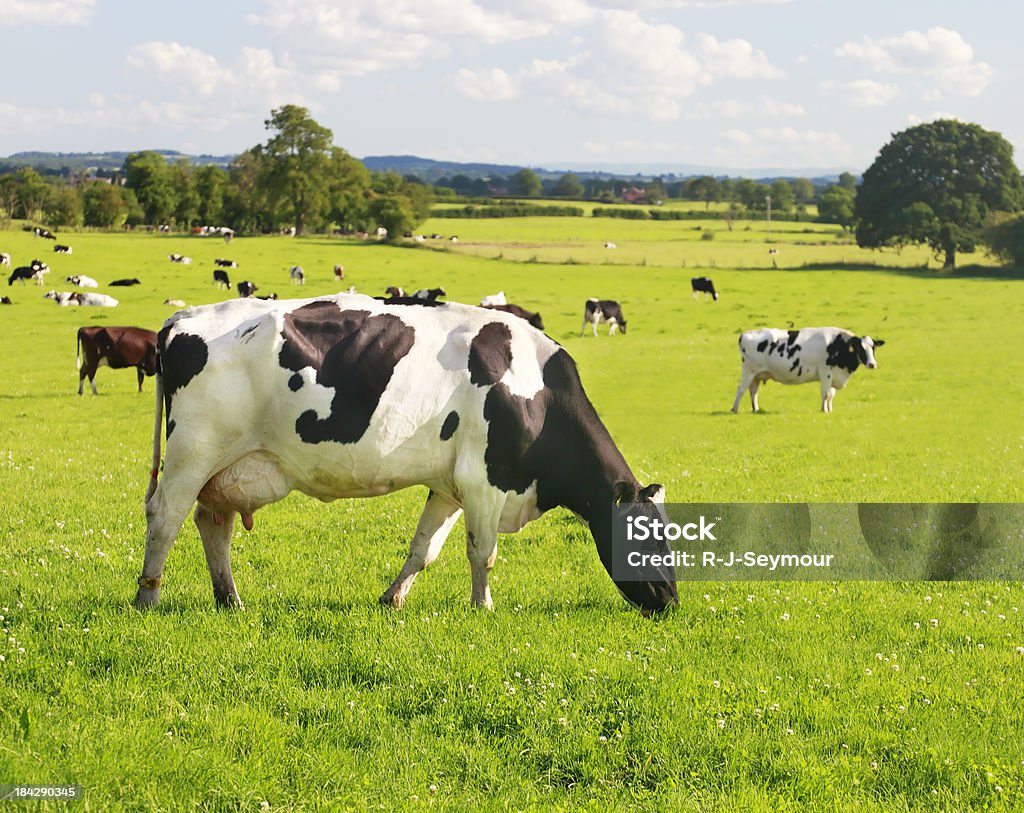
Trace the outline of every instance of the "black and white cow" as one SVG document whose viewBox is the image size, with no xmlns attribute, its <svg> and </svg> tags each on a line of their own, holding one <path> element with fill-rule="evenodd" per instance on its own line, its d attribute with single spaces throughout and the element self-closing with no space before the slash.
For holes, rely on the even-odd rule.
<svg viewBox="0 0 1024 813">
<path fill-rule="evenodd" d="M 614 335 L 618 329 L 624 334 L 626 333 L 626 324 L 619 302 L 611 300 L 599 300 L 595 298 L 589 298 L 586 303 L 581 336 L 583 336 L 588 324 L 592 325 L 594 335 L 596 338 L 598 324 L 605 322 L 610 323 L 609 335 Z"/>
<path fill-rule="evenodd" d="M 436 301 L 438 298 L 446 296 L 446 292 L 443 288 L 437 287 L 439 288 L 425 289 L 420 289 L 410 295 L 412 298 L 432 301 Z"/>
<path fill-rule="evenodd" d="M 298 265 L 291 267 L 289 271 L 290 283 L 293 284 L 303 285 L 305 280 L 304 273 L 302 267 Z"/>
<path fill-rule="evenodd" d="M 404 290 L 401 286 L 388 286 L 385 291 L 386 295 L 391 298 L 403 298 L 407 295 Z"/>
<path fill-rule="evenodd" d="M 247 298 L 252 296 L 258 288 L 254 282 L 246 280 L 238 283 L 237 288 L 238 297 Z"/>
<path fill-rule="evenodd" d="M 167 256 L 172 263 L 183 264 L 191 264 L 192 261 L 191 258 L 180 254 L 171 254 Z"/>
<path fill-rule="evenodd" d="M 52 290 L 43 296 L 52 300 L 58 305 L 65 306 L 108 307 L 116 307 L 120 303 L 117 299 L 105 294 L 86 292 L 59 292 Z"/>
<path fill-rule="evenodd" d="M 33 259 L 29 266 L 21 266 L 14 268 L 8 280 L 9 286 L 13 285 L 13 281 L 20 281 L 23 286 L 27 280 L 33 280 L 36 284 L 40 286 L 44 284 L 44 275 L 50 271 L 47 264 L 37 259 Z"/>
<path fill-rule="evenodd" d="M 234 300 L 179 312 L 166 321 L 158 337 L 159 364 L 152 478 L 146 497 L 146 552 L 135 603 L 141 608 L 158 603 L 166 557 L 192 507 L 219 604 L 240 605 L 229 561 L 235 514 L 251 530 L 254 512 L 296 490 L 323 500 L 381 495 L 419 484 L 430 489 L 403 568 L 380 601 L 401 608 L 417 574 L 432 562 L 464 510 L 474 605 L 491 608 L 488 575 L 496 559 L 497 533 L 513 533 L 554 506 L 568 507 L 589 524 L 603 565 L 612 574 L 612 515 L 615 505 L 661 502 L 664 488 L 639 484 L 584 392 L 574 362 L 560 345 L 514 316 L 454 303 L 389 304 L 366 296 L 341 294 L 325 298 L 282 301 Z M 678 602 L 673 569 L 663 568 L 644 582 L 618 581 L 623 596 L 646 614 Z M 166 420 L 166 452 L 158 481 L 164 416 Z"/>
<path fill-rule="evenodd" d="M 4 265 L 8 267 L 8 268 L 12 267 L 11 258 L 10 253 L 3 252 L 5 253 L 0 253 L 0 265 Z"/>
<path fill-rule="evenodd" d="M 694 299 L 698 299 L 701 292 L 705 294 L 705 299 L 709 294 L 715 302 L 719 297 L 718 293 L 715 289 L 713 282 L 710 278 L 706 277 L 696 277 L 691 279 L 691 283 Z"/>
<path fill-rule="evenodd" d="M 230 290 L 232 286 L 227 272 L 219 268 L 213 270 L 213 283 L 219 288 Z"/>
<path fill-rule="evenodd" d="M 71 254 L 73 253 L 71 246 L 59 244 L 54 244 L 53 249 L 54 253 Z"/>
<path fill-rule="evenodd" d="M 40 227 L 35 227 L 33 230 L 34 235 L 46 239 L 52 240 L 56 240 L 56 237 L 48 229 Z"/>
<path fill-rule="evenodd" d="M 758 410 L 758 389 L 761 382 L 771 380 L 786 384 L 820 382 L 822 411 L 831 412 L 835 391 L 844 387 L 850 377 L 861 364 L 872 370 L 877 364 L 873 350 L 886 342 L 866 336 L 860 338 L 850 331 L 834 327 L 787 330 L 765 328 L 744 332 L 739 340 L 742 363 L 741 378 L 731 412 L 737 412 L 744 393 L 749 390 L 753 412 Z"/>
<path fill-rule="evenodd" d="M 238 262 L 228 259 L 218 258 L 213 261 L 215 265 L 221 268 L 238 268 Z"/>
<path fill-rule="evenodd" d="M 12 305 L 13 303 L 9 296 L 4 296 L 0 297 L 0 304 L 5 305 Z"/>
<path fill-rule="evenodd" d="M 506 297 L 503 290 L 498 292 L 498 293 L 491 295 L 484 296 L 480 302 L 480 307 L 486 307 L 500 305 L 506 305 L 507 303 Z"/>
<path fill-rule="evenodd" d="M 81 287 L 98 288 L 99 286 L 98 282 L 93 278 L 83 275 L 75 275 L 66 277 L 66 282 L 69 282 L 74 285 Z"/>
</svg>

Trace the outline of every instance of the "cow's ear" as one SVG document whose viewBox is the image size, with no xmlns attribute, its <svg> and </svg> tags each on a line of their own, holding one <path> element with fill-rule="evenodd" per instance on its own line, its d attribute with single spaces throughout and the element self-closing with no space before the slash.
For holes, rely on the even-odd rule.
<svg viewBox="0 0 1024 813">
<path fill-rule="evenodd" d="M 852 352 L 856 352 L 858 346 L 861 340 L 855 337 L 849 340 L 848 349 Z"/>
<path fill-rule="evenodd" d="M 614 497 L 616 504 L 629 503 L 635 502 L 637 494 L 634 484 L 628 481 L 622 480 L 615 483 L 614 491 Z"/>
<path fill-rule="evenodd" d="M 886 343 L 885 340 L 878 339 L 874 339 L 873 342 L 875 347 L 879 347 L 884 345 Z"/>
<path fill-rule="evenodd" d="M 660 503 L 664 502 L 665 494 L 665 489 L 662 484 L 653 483 L 641 489 L 638 501 L 643 502 Z"/>
</svg>

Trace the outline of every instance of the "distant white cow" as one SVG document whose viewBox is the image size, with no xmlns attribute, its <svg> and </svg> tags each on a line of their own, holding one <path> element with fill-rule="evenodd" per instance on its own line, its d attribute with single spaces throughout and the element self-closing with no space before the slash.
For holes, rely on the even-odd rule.
<svg viewBox="0 0 1024 813">
<path fill-rule="evenodd" d="M 94 279 L 90 277 L 82 275 L 66 276 L 66 281 L 74 285 L 81 287 L 98 288 L 98 282 Z"/>
<path fill-rule="evenodd" d="M 835 391 L 843 388 L 850 377 L 861 364 L 870 369 L 877 367 L 874 349 L 883 345 L 884 341 L 867 336 L 859 337 L 850 331 L 834 327 L 787 330 L 764 328 L 744 332 L 739 340 L 742 363 L 741 379 L 732 408 L 733 413 L 737 412 L 744 393 L 749 390 L 753 411 L 758 411 L 758 388 L 762 381 L 774 380 L 784 384 L 809 383 L 816 380 L 820 382 L 822 411 L 831 412 Z"/>
<path fill-rule="evenodd" d="M 191 264 L 192 260 L 191 258 L 180 254 L 171 254 L 167 256 L 172 263 L 185 264 Z"/>
<path fill-rule="evenodd" d="M 486 307 L 498 305 L 506 305 L 507 303 L 505 295 L 503 291 L 499 291 L 497 294 L 486 296 L 481 299 L 480 306 L 482 307 Z"/>
<path fill-rule="evenodd" d="M 290 283 L 293 284 L 304 285 L 304 272 L 301 266 L 296 265 L 290 268 L 289 275 L 290 273 Z"/>
</svg>

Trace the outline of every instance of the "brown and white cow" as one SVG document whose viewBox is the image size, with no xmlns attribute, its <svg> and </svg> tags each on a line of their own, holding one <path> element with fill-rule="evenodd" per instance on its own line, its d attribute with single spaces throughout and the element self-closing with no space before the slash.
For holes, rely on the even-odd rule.
<svg viewBox="0 0 1024 813">
<path fill-rule="evenodd" d="M 135 603 L 141 608 L 158 603 L 166 557 L 193 505 L 218 604 L 240 605 L 229 561 L 235 514 L 251 530 L 256 511 L 296 490 L 323 500 L 381 495 L 419 484 L 430 489 L 403 568 L 380 602 L 401 608 L 416 576 L 434 560 L 460 515 L 465 514 L 474 606 L 492 607 L 488 576 L 496 558 L 497 534 L 514 532 L 556 505 L 570 508 L 588 524 L 604 567 L 613 575 L 612 515 L 616 505 L 659 503 L 665 492 L 659 484 L 641 487 L 585 394 L 574 362 L 562 346 L 513 315 L 460 304 L 407 299 L 397 305 L 361 295 L 340 294 L 316 299 L 268 301 L 238 299 L 179 312 L 165 322 L 158 339 L 159 365 L 152 480 L 146 496 L 146 552 Z M 666 567 L 644 581 L 615 581 L 626 600 L 648 614 L 678 602 L 673 569 Z M 162 477 L 158 477 L 165 414 L 166 445 Z"/>
<path fill-rule="evenodd" d="M 78 394 L 83 395 L 84 381 L 88 378 L 94 395 L 98 393 L 94 380 L 98 367 L 105 365 L 113 369 L 136 367 L 138 375 L 138 391 L 142 392 L 143 377 L 156 374 L 156 346 L 157 334 L 151 330 L 135 327 L 112 327 L 84 326 L 78 329 L 76 362 L 80 377 Z"/>
</svg>

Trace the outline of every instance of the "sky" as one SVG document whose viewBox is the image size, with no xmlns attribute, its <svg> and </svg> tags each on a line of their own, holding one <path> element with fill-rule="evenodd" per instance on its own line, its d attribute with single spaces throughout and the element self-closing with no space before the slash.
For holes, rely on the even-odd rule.
<svg viewBox="0 0 1024 813">
<path fill-rule="evenodd" d="M 1024 105 L 1018 104 L 1024 60 L 1017 36 L 1024 22 L 1024 5 L 1008 0 L 595 0 L 272 0 L 180 0 L 160 4 L 137 0 L 0 0 L 6 71 L 0 94 L 0 156 L 30 150 L 73 152 L 170 148 L 191 154 L 233 154 L 266 141 L 269 112 L 285 104 L 300 104 L 334 133 L 334 143 L 356 156 L 410 154 L 441 160 L 503 163 L 545 168 L 704 166 L 713 168 L 866 169 L 894 132 L 937 118 L 958 118 L 1000 132 L 1014 145 L 1018 166 L 1024 159 Z"/>
</svg>

